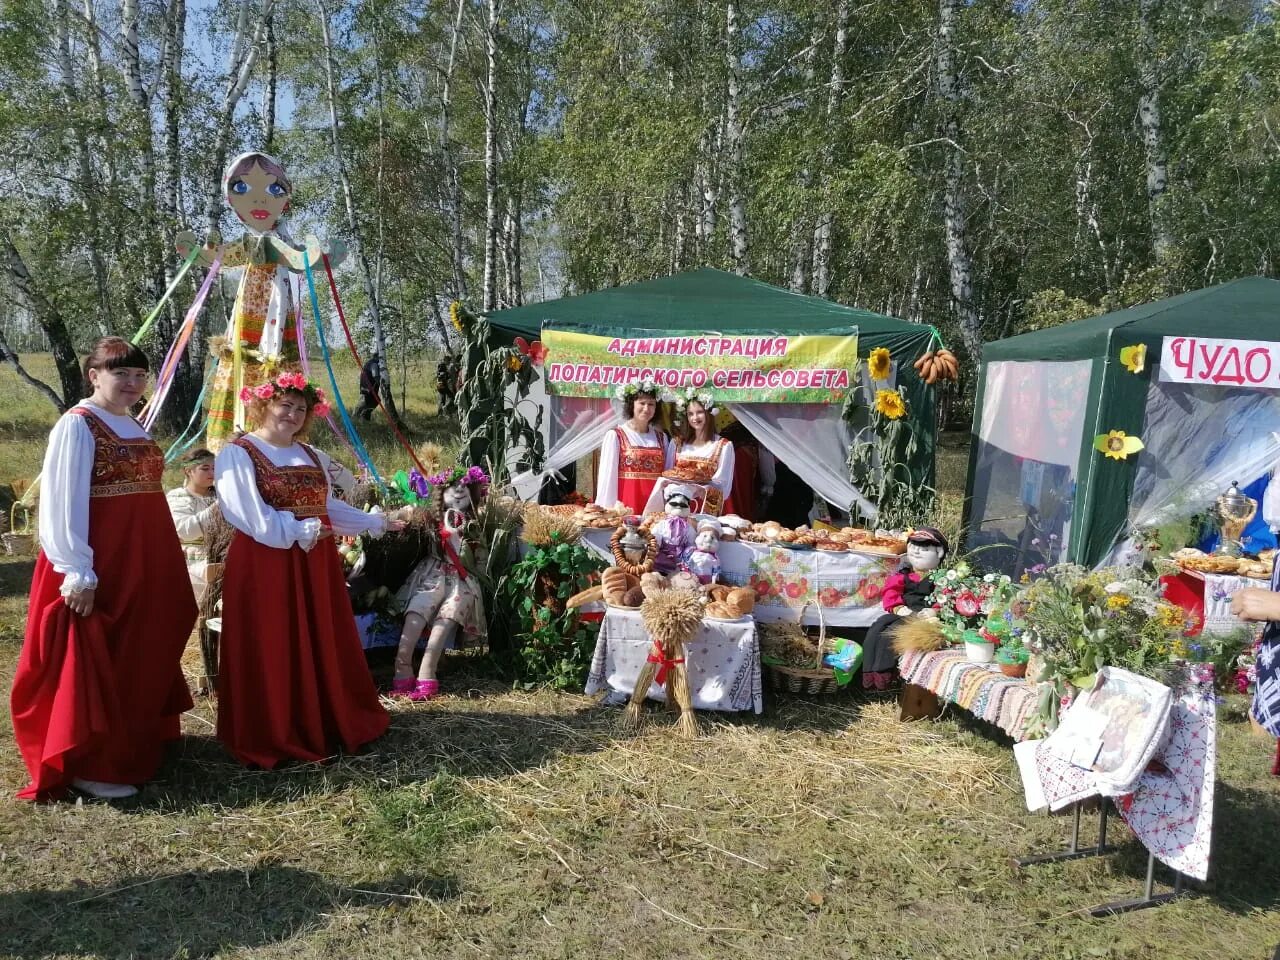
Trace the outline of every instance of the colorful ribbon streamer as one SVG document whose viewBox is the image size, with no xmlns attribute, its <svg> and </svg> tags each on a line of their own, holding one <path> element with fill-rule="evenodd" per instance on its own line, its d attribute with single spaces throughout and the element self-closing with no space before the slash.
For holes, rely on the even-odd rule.
<svg viewBox="0 0 1280 960">
<path fill-rule="evenodd" d="M 176 275 L 158 302 L 131 339 L 132 344 L 137 345 L 150 330 L 161 310 L 191 267 L 200 252 L 200 248 L 193 248 L 185 259 Z"/>
<path fill-rule="evenodd" d="M 361 376 L 363 376 L 364 365 L 356 347 L 341 304 L 328 254 L 322 255 L 334 304 L 346 339 Z M 421 473 L 425 475 L 429 472 L 422 464 L 413 448 L 402 435 L 392 417 L 385 407 L 379 391 L 375 390 L 374 395 L 378 406 L 382 411 L 393 433 L 402 447 L 408 454 Z"/>
<path fill-rule="evenodd" d="M 358 455 L 381 490 L 387 493 L 387 487 L 373 463 L 350 418 L 338 386 L 319 308 L 309 251 L 304 256 L 304 267 L 314 318 L 316 324 L 324 360 L 333 392 L 333 398 L 340 416 Z"/>
<path fill-rule="evenodd" d="M 291 289 L 294 295 L 295 311 L 295 327 L 300 364 L 303 373 L 309 381 L 312 379 L 310 362 L 306 343 L 304 327 L 302 320 L 302 290 L 300 280 L 296 290 L 292 290 L 292 280 Z M 356 466 L 360 467 L 360 458 L 350 440 L 335 424 L 332 413 L 323 419 L 335 437 L 343 443 L 351 454 Z"/>
<path fill-rule="evenodd" d="M 141 417 L 144 428 L 149 432 L 157 420 L 167 398 L 181 358 L 191 338 L 199 315 L 203 308 L 221 265 L 221 257 L 217 256 L 213 263 L 185 316 L 178 334 L 166 355 L 156 382 L 156 388 Z"/>
<path fill-rule="evenodd" d="M 207 367 L 202 387 L 195 404 L 192 415 L 186 427 L 164 455 L 165 464 L 169 464 L 182 455 L 198 442 L 208 421 L 208 417 L 204 410 L 204 399 L 216 371 L 216 358 L 210 358 Z M 193 434 L 191 430 L 199 418 L 200 425 Z"/>
</svg>

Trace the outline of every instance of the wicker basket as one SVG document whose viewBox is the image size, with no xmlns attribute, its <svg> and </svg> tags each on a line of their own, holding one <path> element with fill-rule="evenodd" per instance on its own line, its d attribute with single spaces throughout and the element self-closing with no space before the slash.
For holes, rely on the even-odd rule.
<svg viewBox="0 0 1280 960">
<path fill-rule="evenodd" d="M 35 553 L 36 536 L 31 526 L 30 510 L 20 502 L 16 502 L 11 506 L 9 530 L 0 535 L 6 555 L 13 556 L 28 556 Z M 21 527 L 19 525 L 17 512 L 20 508 L 23 513 Z"/>
<path fill-rule="evenodd" d="M 816 604 L 819 617 L 819 632 L 816 661 L 813 667 L 801 667 L 771 664 L 762 664 L 768 675 L 771 686 L 776 690 L 819 697 L 839 690 L 835 669 L 822 665 L 822 658 L 829 651 L 826 639 L 825 621 L 822 614 L 822 604 Z M 800 606 L 799 617 L 802 621 L 806 604 Z"/>
</svg>

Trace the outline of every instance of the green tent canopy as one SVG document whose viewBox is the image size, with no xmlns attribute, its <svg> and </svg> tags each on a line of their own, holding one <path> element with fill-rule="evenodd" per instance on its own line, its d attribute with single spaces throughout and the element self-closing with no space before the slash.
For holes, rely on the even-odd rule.
<svg viewBox="0 0 1280 960">
<path fill-rule="evenodd" d="M 564 325 L 604 334 L 635 336 L 637 331 L 717 332 L 725 334 L 776 333 L 780 335 L 827 334 L 844 330 L 858 335 L 860 356 L 879 346 L 888 348 L 899 369 L 905 369 L 927 350 L 936 332 L 930 327 L 800 294 L 750 278 L 710 268 L 704 268 L 657 279 L 490 313 L 487 318 L 496 335 L 536 339 L 545 325 Z M 914 478 L 932 484 L 935 437 L 934 391 L 913 375 L 898 379 L 908 403 L 918 445 L 909 465 Z"/>
<path fill-rule="evenodd" d="M 1280 364 L 1266 384 L 1178 383 L 1160 377 L 1161 353 L 1166 338 L 1188 337 L 1259 342 L 1280 342 L 1280 280 L 1251 277 L 996 342 L 984 348 L 972 437 L 965 514 L 966 545 L 986 552 L 986 563 L 1017 575 L 1040 564 L 1068 560 L 1090 566 L 1105 560 L 1118 540 L 1156 499 L 1165 504 L 1164 516 L 1174 509 L 1167 491 L 1182 486 L 1184 514 L 1208 508 L 1197 480 L 1214 475 L 1215 465 L 1249 462 L 1233 456 L 1232 447 L 1259 447 L 1259 440 L 1280 426 Z M 1095 438 L 1117 431 L 1144 441 L 1146 449 L 1119 459 L 1095 448 Z M 1132 371 L 1134 348 L 1146 348 L 1141 371 Z"/>
</svg>

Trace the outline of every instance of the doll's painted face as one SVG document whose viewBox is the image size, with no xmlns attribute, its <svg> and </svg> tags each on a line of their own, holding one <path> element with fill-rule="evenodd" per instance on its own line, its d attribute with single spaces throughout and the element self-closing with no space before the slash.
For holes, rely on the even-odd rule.
<svg viewBox="0 0 1280 960">
<path fill-rule="evenodd" d="M 290 191 L 287 183 L 281 183 L 280 178 L 269 172 L 259 163 L 255 163 L 246 170 L 231 177 L 227 184 L 227 201 L 240 220 L 253 231 L 260 233 L 274 230 L 289 205 Z"/>
<path fill-rule="evenodd" d="M 665 506 L 665 512 L 668 516 L 683 517 L 687 518 L 690 514 L 691 509 L 689 499 L 682 494 L 673 494 L 666 499 Z"/>
<path fill-rule="evenodd" d="M 695 539 L 695 548 L 703 552 L 712 553 L 716 553 L 718 549 L 719 540 L 714 531 L 707 529 L 699 531 Z"/>
<path fill-rule="evenodd" d="M 909 541 L 907 545 L 906 558 L 915 573 L 928 573 L 938 568 L 944 556 L 944 551 L 942 547 L 936 544 L 917 543 Z"/>
<path fill-rule="evenodd" d="M 443 496 L 444 508 L 464 513 L 469 512 L 472 505 L 470 493 L 460 482 L 445 489 Z"/>
</svg>

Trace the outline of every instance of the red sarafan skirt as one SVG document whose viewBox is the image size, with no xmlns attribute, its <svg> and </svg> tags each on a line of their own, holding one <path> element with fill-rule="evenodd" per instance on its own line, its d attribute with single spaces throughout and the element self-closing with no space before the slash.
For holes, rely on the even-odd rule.
<svg viewBox="0 0 1280 960">
<path fill-rule="evenodd" d="M 229 547 L 223 584 L 223 610 L 218 685 L 217 736 L 240 762 L 269 769 L 286 760 L 318 761 L 333 755 L 339 747 L 350 752 L 380 736 L 388 727 L 390 717 L 381 704 L 359 640 L 334 540 L 320 540 L 309 553 L 296 546 L 286 550 L 265 546 L 238 532 Z"/>
<path fill-rule="evenodd" d="M 32 779 L 18 797 L 41 801 L 59 797 L 73 778 L 135 785 L 152 779 L 161 763 L 164 743 L 179 736 L 180 715 L 193 706 L 179 663 L 197 614 L 185 562 L 164 495 L 151 491 L 110 497 L 94 497 L 91 503 L 89 537 L 98 581 L 93 612 L 87 617 L 72 615 L 59 592 L 64 579 L 40 550 L 31 587 L 26 632 L 12 691 L 11 704 L 15 739 Z"/>
</svg>

